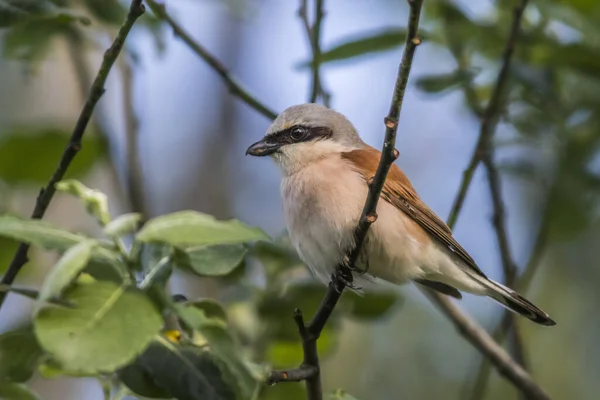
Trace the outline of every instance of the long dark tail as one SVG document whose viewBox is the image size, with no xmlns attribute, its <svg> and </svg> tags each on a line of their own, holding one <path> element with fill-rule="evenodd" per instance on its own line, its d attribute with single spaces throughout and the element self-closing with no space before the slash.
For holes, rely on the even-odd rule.
<svg viewBox="0 0 600 400">
<path fill-rule="evenodd" d="M 556 325 L 556 322 L 550 318 L 550 316 L 525 298 L 513 290 L 501 284 L 491 280 L 477 279 L 481 282 L 489 289 L 488 296 L 495 300 L 508 309 L 531 320 L 536 323 L 547 326 L 552 326 Z"/>
</svg>

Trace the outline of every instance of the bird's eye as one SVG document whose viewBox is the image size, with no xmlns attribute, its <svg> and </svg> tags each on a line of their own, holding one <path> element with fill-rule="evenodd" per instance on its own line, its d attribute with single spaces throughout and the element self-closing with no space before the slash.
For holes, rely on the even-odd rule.
<svg viewBox="0 0 600 400">
<path fill-rule="evenodd" d="M 302 127 L 295 127 L 291 130 L 290 134 L 291 138 L 296 141 L 300 141 L 301 140 L 305 137 L 306 133 L 306 129 Z"/>
</svg>

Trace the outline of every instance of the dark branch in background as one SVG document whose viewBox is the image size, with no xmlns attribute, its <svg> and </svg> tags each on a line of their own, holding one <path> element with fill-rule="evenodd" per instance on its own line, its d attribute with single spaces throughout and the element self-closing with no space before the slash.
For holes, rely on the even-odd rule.
<svg viewBox="0 0 600 400">
<path fill-rule="evenodd" d="M 516 386 L 533 399 L 545 399 L 549 398 L 544 392 L 518 364 L 493 340 L 489 334 L 467 315 L 457 307 L 445 296 L 427 291 L 428 296 L 454 324 L 459 332 L 483 354 L 490 359 L 494 366 Z M 301 323 L 302 330 L 306 335 L 302 336 L 304 349 L 311 351 L 316 355 L 316 341 L 318 337 L 313 332 L 320 333 L 332 312 L 342 293 L 335 290 L 339 283 L 331 283 L 326 295 L 310 325 L 306 327 Z M 275 371 L 271 373 L 269 383 L 308 380 L 309 388 L 314 388 L 320 385 L 318 362 L 318 357 L 315 369 L 303 362 L 300 368 L 287 371 Z M 187 45 L 220 74 L 230 76 L 229 72 L 211 55 L 187 35 L 180 35 Z M 169 17 L 164 8 L 153 0 L 147 0 L 148 4 L 154 11 L 158 10 L 157 17 L 169 23 L 176 33 L 186 33 L 183 29 Z M 276 113 L 269 110 L 264 106 L 252 107 L 260 113 L 272 119 L 276 118 Z M 233 94 L 240 97 L 243 92 L 251 99 L 256 99 L 249 93 L 232 90 Z M 409 0 L 410 7 L 420 7 L 422 1 Z M 340 266 L 337 271 L 347 271 L 347 267 Z M 458 210 L 452 211 L 457 215 L 462 204 L 461 200 Z M 250 106 L 255 104 L 242 97 Z M 473 91 L 471 98 L 476 100 L 476 95 Z M 457 216 L 451 218 L 453 226 Z M 393 129 L 393 120 L 389 122 Z M 417 45 L 411 41 L 411 46 Z M 337 276 L 344 277 L 343 273 Z"/>
<path fill-rule="evenodd" d="M 545 210 L 542 214 L 541 219 L 541 223 L 528 261 L 526 265 L 525 269 L 517 283 L 517 290 L 521 293 L 526 293 L 528 289 L 532 279 L 541 263 L 541 259 L 547 244 L 548 238 L 548 223 L 549 219 L 547 206 L 546 204 Z M 477 400 L 482 399 L 488 386 L 491 373 L 491 366 L 487 358 L 482 358 L 477 369 L 478 372 L 471 390 L 471 384 L 466 389 L 468 390 L 463 397 L 473 400 Z M 504 313 L 500 323 L 493 333 L 493 337 L 498 343 L 502 343 L 506 335 L 514 325 L 515 320 L 507 309 Z"/>
<path fill-rule="evenodd" d="M 312 73 L 312 81 L 309 102 L 314 103 L 321 97 L 325 106 L 329 107 L 330 103 L 330 94 L 324 90 L 320 76 L 320 63 L 321 55 L 320 42 L 322 22 L 325 16 L 324 7 L 324 0 L 315 0 L 315 14 L 314 23 L 311 27 L 308 16 L 308 0 L 300 0 L 300 7 L 298 13 L 303 24 L 305 30 L 311 47 L 312 55 L 311 69 Z"/>
<path fill-rule="evenodd" d="M 226 67 L 215 57 L 189 35 L 186 30 L 175 21 L 168 13 L 164 4 L 160 4 L 153 0 L 146 0 L 146 2 L 156 16 L 158 18 L 164 21 L 171 26 L 175 35 L 177 36 L 213 69 L 222 79 L 232 94 L 238 97 L 252 108 L 269 119 L 275 119 L 278 114 L 265 105 L 242 86 Z"/>
<path fill-rule="evenodd" d="M 493 207 L 493 224 L 501 257 L 504 279 L 506 286 L 513 287 L 516 281 L 517 269 L 512 257 L 506 229 L 505 207 L 502 198 L 502 190 L 499 172 L 494 162 L 494 152 L 492 140 L 501 114 L 505 106 L 508 89 L 507 90 L 511 62 L 519 34 L 523 14 L 528 0 L 520 0 L 519 4 L 514 10 L 514 15 L 503 53 L 503 61 L 489 102 L 481 114 L 480 108 L 473 89 L 469 84 L 464 85 L 465 96 L 474 113 L 482 118 L 478 141 L 468 166 L 464 172 L 463 178 L 448 220 L 448 225 L 453 229 L 463 205 L 475 171 L 481 161 L 487 172 L 489 189 Z M 525 358 L 522 340 L 516 325 L 510 321 L 514 318 L 513 314 L 506 313 L 503 318 L 507 319 L 511 327 L 513 355 L 520 365 L 525 366 Z M 459 67 L 464 67 L 464 59 L 461 55 L 460 48 L 453 46 L 453 53 L 459 63 Z M 478 392 L 481 385 L 477 382 L 474 391 Z M 480 398 L 476 392 L 471 398 Z"/>
<path fill-rule="evenodd" d="M 62 156 L 56 169 L 45 187 L 39 192 L 31 218 L 36 219 L 41 219 L 45 213 L 56 191 L 55 184 L 62 180 L 73 159 L 81 148 L 81 141 L 96 105 L 104 92 L 104 85 L 110 71 L 123 47 L 126 38 L 136 20 L 144 13 L 145 9 L 142 0 L 132 0 L 127 16 L 114 41 L 105 53 L 99 70 L 94 80 L 88 97 L 76 123 L 68 144 Z M 28 261 L 29 244 L 21 243 L 18 248 L 13 259 L 1 281 L 2 285 L 11 285 L 22 268 Z M 0 308 L 5 299 L 7 292 L 0 292 Z"/>
<path fill-rule="evenodd" d="M 126 146 L 126 184 L 127 196 L 129 200 L 131 211 L 141 213 L 144 220 L 148 217 L 144 199 L 144 181 L 141 166 L 139 146 L 139 121 L 135 112 L 133 96 L 133 73 L 131 65 L 131 57 L 123 57 L 121 67 L 123 87 L 123 107 L 125 122 Z"/>
<path fill-rule="evenodd" d="M 394 89 L 393 96 L 388 115 L 385 119 L 386 130 L 382 154 L 375 176 L 369 184 L 369 192 L 358 225 L 355 230 L 355 242 L 354 249 L 348 254 L 348 262 L 337 266 L 325 296 L 310 324 L 305 326 L 300 310 L 296 310 L 295 319 L 298 326 L 304 351 L 304 360 L 299 368 L 289 371 L 276 371 L 270 376 L 269 383 L 285 382 L 290 380 L 283 377 L 297 376 L 312 367 L 314 375 L 306 378 L 307 396 L 308 400 L 319 400 L 323 399 L 320 376 L 320 368 L 316 344 L 318 338 L 347 284 L 352 284 L 352 272 L 355 268 L 356 262 L 371 224 L 375 222 L 377 218 L 376 209 L 387 174 L 392 164 L 398 156 L 398 152 L 395 148 L 395 144 L 399 117 L 415 51 L 421 40 L 417 35 L 422 0 L 409 0 L 410 10 L 406 42 Z"/>
<path fill-rule="evenodd" d="M 472 344 L 494 364 L 499 373 L 510 381 L 530 400 L 550 400 L 549 396 L 531 377 L 519 364 L 515 362 L 507 352 L 482 328 L 473 321 L 456 306 L 451 301 L 447 296 L 429 290 L 423 289 L 432 301 L 438 305 L 443 313 L 450 317 L 459 333 L 467 339 Z"/>
</svg>

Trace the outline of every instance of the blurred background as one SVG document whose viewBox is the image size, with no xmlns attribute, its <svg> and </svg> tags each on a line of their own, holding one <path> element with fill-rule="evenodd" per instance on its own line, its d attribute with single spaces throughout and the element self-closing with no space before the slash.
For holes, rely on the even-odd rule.
<svg viewBox="0 0 600 400">
<path fill-rule="evenodd" d="M 512 65 L 503 114 L 494 139 L 495 160 L 501 172 L 510 248 L 520 272 L 535 270 L 525 294 L 559 322 L 555 328 L 543 328 L 521 319 L 516 324 L 522 337 L 527 365 L 536 381 L 555 399 L 594 399 L 600 397 L 600 312 L 600 246 L 599 201 L 600 183 L 600 3 L 594 0 L 538 0 L 528 5 Z M 259 226 L 275 237 L 285 230 L 279 195 L 279 172 L 270 160 L 243 157 L 246 147 L 262 136 L 271 121 L 231 95 L 216 73 L 149 11 L 136 25 L 112 73 L 70 174 L 109 194 L 113 216 L 135 209 L 150 217 L 183 209 L 193 209 Z M 113 0 L 0 0 L 0 213 L 30 214 L 38 191 L 55 168 L 103 55 L 121 22 L 128 2 Z M 398 161 L 426 203 L 445 220 L 465 169 L 476 143 L 480 124 L 476 111 L 488 102 L 500 65 L 516 1 L 457 1 L 425 0 L 422 22 L 424 44 L 418 48 L 401 115 L 397 146 L 401 154 Z M 375 320 L 344 319 L 324 360 L 324 383 L 327 389 L 343 388 L 360 399 L 473 399 L 473 387 L 482 362 L 480 355 L 414 287 L 401 287 L 402 303 Z M 225 64 L 250 92 L 276 112 L 308 100 L 312 72 L 304 64 L 311 59 L 311 48 L 298 14 L 299 2 L 275 0 L 165 0 L 168 12 L 200 43 Z M 323 52 L 333 50 L 320 69 L 324 87 L 331 95 L 331 106 L 348 116 L 368 143 L 379 148 L 402 49 L 408 9 L 406 2 L 393 0 L 326 0 L 321 42 Z M 504 280 L 492 219 L 492 207 L 484 169 L 478 168 L 454 233 L 490 278 Z M 101 387 L 92 379 L 35 379 L 29 385 L 45 399 L 102 399 Z M 45 218 L 63 227 L 92 234 L 100 231 L 75 199 L 57 194 Z M 459 304 L 491 333 L 499 326 L 503 310 L 491 301 L 466 295 Z M 39 285 L 57 255 L 36 250 L 16 283 L 27 286 Z M 180 275 L 173 277 L 172 290 L 198 296 L 221 297 L 218 283 Z M 0 333 L 24 322 L 32 303 L 11 294 L 0 314 Z M 517 398 L 517 391 L 493 370 L 488 390 L 474 398 L 497 399 Z M 270 399 L 303 399 L 299 384 L 270 387 L 265 396 Z M 5 271 L 17 244 L 0 238 L 0 275 Z M 92 24 L 74 21 L 84 15 Z M 293 325 L 292 320 L 283 318 L 280 324 Z"/>
</svg>

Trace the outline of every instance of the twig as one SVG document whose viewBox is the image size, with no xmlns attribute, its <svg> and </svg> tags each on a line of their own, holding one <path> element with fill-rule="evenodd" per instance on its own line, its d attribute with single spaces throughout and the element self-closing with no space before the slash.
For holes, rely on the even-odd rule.
<svg viewBox="0 0 600 400">
<path fill-rule="evenodd" d="M 548 209 L 546 204 L 545 210 L 542 214 L 542 222 L 538 230 L 537 236 L 528 262 L 523 273 L 517 282 L 517 288 L 520 293 L 526 293 L 529 287 L 531 280 L 541 263 L 541 259 L 548 240 Z M 482 398 L 488 385 L 491 371 L 491 366 L 488 358 L 482 358 L 477 369 L 478 372 L 469 394 L 462 397 L 478 400 Z M 515 323 L 509 311 L 505 311 L 498 327 L 494 330 L 493 337 L 498 343 L 502 343 L 507 333 Z"/>
<path fill-rule="evenodd" d="M 346 286 L 352 283 L 352 274 L 370 225 L 375 222 L 377 218 L 376 209 L 387 174 L 392 164 L 398 156 L 398 152 L 395 148 L 395 144 L 399 117 L 415 51 L 421 40 L 417 35 L 422 0 L 409 0 L 410 11 L 406 41 L 402 59 L 399 68 L 389 112 L 384 121 L 386 127 L 384 143 L 380 160 L 376 174 L 369 186 L 369 192 L 358 224 L 355 230 L 355 241 L 354 248 L 349 254 L 347 262 L 337 266 L 325 296 L 310 324 L 305 327 L 300 310 L 296 310 L 295 319 L 298 326 L 304 351 L 304 359 L 301 367 L 296 370 L 287 371 L 288 376 L 292 374 L 300 374 L 302 369 L 313 367 L 314 375 L 306 377 L 307 395 L 308 400 L 322 400 L 322 394 L 320 376 L 320 370 L 316 342 L 327 321 L 332 313 Z M 282 371 L 276 371 L 271 375 L 270 382 L 277 382 L 276 377 L 281 376 Z"/>
<path fill-rule="evenodd" d="M 146 0 L 146 2 L 157 18 L 161 19 L 171 26 L 175 35 L 179 37 L 184 42 L 220 76 L 232 94 L 238 97 L 252 108 L 269 119 L 275 119 L 277 114 L 243 87 L 225 66 L 215 57 L 191 37 L 187 31 L 172 18 L 167 11 L 164 4 L 160 4 L 154 0 Z"/>
<path fill-rule="evenodd" d="M 81 148 L 81 141 L 96 105 L 104 92 L 104 85 L 108 75 L 124 44 L 126 38 L 136 20 L 144 13 L 145 8 L 141 0 L 132 0 L 126 19 L 112 44 L 106 51 L 99 70 L 93 83 L 88 97 L 77 121 L 68 144 L 64 151 L 57 167 L 46 186 L 40 190 L 31 218 L 36 219 L 41 219 L 45 213 L 56 191 L 55 184 L 62 179 L 73 159 Z M 29 245 L 21 242 L 5 275 L 4 275 L 0 284 L 11 285 L 21 269 L 28 261 L 28 255 Z M 0 308 L 7 294 L 3 292 L 0 295 Z"/>
<path fill-rule="evenodd" d="M 448 219 L 448 224 L 451 228 L 454 226 L 461 210 L 468 190 L 477 166 L 489 149 L 491 142 L 490 140 L 499 119 L 503 97 L 508 79 L 510 66 L 513 53 L 517 42 L 523 13 L 528 1 L 529 0 L 520 0 L 519 4 L 515 9 L 509 37 L 506 44 L 503 55 L 503 63 L 488 105 L 484 111 L 478 141 L 469 163 L 463 174 L 463 178 Z"/>
<path fill-rule="evenodd" d="M 123 84 L 123 106 L 125 118 L 126 131 L 126 188 L 131 210 L 142 214 L 144 219 L 148 217 L 144 199 L 144 181 L 141 167 L 138 136 L 139 136 L 139 122 L 135 111 L 133 97 L 133 72 L 130 63 L 131 61 L 127 59 L 122 59 L 121 68 Z"/>
<path fill-rule="evenodd" d="M 449 298 L 436 292 L 426 289 L 423 290 L 432 301 L 440 307 L 441 311 L 451 319 L 459 333 L 463 336 L 493 363 L 499 373 L 505 377 L 510 381 L 530 400 L 550 400 L 549 396 L 540 386 L 536 384 L 528 373 L 519 364 L 515 362 L 505 350 L 497 343 L 492 339 L 486 331 L 475 323 L 457 307 L 453 304 Z"/>
<path fill-rule="evenodd" d="M 298 14 L 302 22 L 310 44 L 313 58 L 311 63 L 312 81 L 311 90 L 309 100 L 310 103 L 315 103 L 320 95 L 325 106 L 329 107 L 330 95 L 324 90 L 320 76 L 320 60 L 321 56 L 320 41 L 322 22 L 325 16 L 324 9 L 324 0 L 315 0 L 315 18 L 312 27 L 309 21 L 307 7 L 308 0 L 300 0 L 300 6 Z"/>
<path fill-rule="evenodd" d="M 523 14 L 527 4 L 527 0 L 521 0 L 518 6 L 514 10 L 514 15 L 509 35 L 503 53 L 503 62 L 493 91 L 489 103 L 481 115 L 474 93 L 469 84 L 465 85 L 465 95 L 474 113 L 482 118 L 478 141 L 468 166 L 465 172 L 451 212 L 448 219 L 448 225 L 453 228 L 460 212 L 475 171 L 479 163 L 482 162 L 487 171 L 488 185 L 492 200 L 493 210 L 493 224 L 500 252 L 505 283 L 510 287 L 515 285 L 517 270 L 511 254 L 506 228 L 505 208 L 502 198 L 502 191 L 499 173 L 493 160 L 493 152 L 492 139 L 504 105 L 504 100 L 507 90 L 510 66 L 519 34 Z M 513 339 L 512 344 L 514 357 L 520 365 L 525 366 L 525 359 L 523 345 L 517 326 L 513 323 L 509 323 Z M 514 315 L 506 313 L 503 318 L 512 319 Z M 478 383 L 474 386 L 476 391 L 482 386 Z M 461 65 L 462 57 L 458 56 L 459 66 Z M 485 375 L 480 374 L 481 379 L 485 379 Z M 456 49 L 455 56 L 460 49 Z"/>
</svg>

